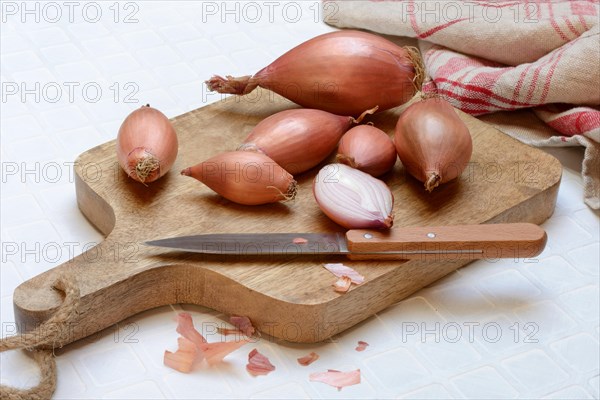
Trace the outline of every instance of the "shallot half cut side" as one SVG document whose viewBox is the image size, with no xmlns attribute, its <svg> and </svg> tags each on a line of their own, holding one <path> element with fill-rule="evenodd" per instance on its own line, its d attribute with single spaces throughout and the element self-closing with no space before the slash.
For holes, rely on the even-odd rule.
<svg viewBox="0 0 600 400">
<path fill-rule="evenodd" d="M 331 219 L 338 224 L 348 229 L 389 229 L 393 224 L 393 205 L 394 201 L 392 193 L 385 183 L 364 172 L 355 169 L 343 164 L 331 164 L 322 168 L 314 179 L 313 186 L 314 196 L 321 210 Z"/>
</svg>

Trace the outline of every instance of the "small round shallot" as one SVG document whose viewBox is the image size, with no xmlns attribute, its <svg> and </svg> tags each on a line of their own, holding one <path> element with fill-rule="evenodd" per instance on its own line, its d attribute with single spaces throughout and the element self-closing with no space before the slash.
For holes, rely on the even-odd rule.
<svg viewBox="0 0 600 400">
<path fill-rule="evenodd" d="M 116 143 L 117 158 L 121 167 L 131 178 L 144 184 L 152 182 L 165 175 L 170 169 L 174 163 L 178 152 L 178 141 L 176 133 L 168 118 L 160 111 L 147 105 L 132 112 L 124 121 L 119 130 Z"/>
<path fill-rule="evenodd" d="M 370 174 L 375 177 L 382 175 L 392 169 L 397 159 L 396 149 L 393 142 L 387 134 L 381 130 L 371 125 L 360 125 L 349 130 L 342 138 L 339 144 L 337 156 L 337 161 Z"/>
</svg>

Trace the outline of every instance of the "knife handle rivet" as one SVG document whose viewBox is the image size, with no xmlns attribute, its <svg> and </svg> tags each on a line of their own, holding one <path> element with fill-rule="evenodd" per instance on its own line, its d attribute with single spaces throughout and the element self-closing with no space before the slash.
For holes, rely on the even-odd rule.
<svg viewBox="0 0 600 400">
<path fill-rule="evenodd" d="M 429 238 L 435 238 L 436 236 L 436 234 L 432 232 L 429 233 L 428 232 L 426 236 Z"/>
<path fill-rule="evenodd" d="M 362 236 L 367 239 L 372 239 L 373 237 L 373 235 L 369 233 L 366 233 Z"/>
</svg>

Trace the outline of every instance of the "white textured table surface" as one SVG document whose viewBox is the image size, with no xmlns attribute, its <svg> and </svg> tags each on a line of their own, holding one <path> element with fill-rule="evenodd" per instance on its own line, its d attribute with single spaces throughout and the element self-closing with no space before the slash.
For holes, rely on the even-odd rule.
<svg viewBox="0 0 600 400">
<path fill-rule="evenodd" d="M 492 398 L 599 398 L 599 216 L 584 205 L 579 167 L 582 155 L 580 149 L 553 150 L 565 167 L 556 213 L 544 226 L 549 236 L 549 245 L 536 263 L 475 262 L 323 344 L 301 345 L 262 340 L 256 345 L 278 368 L 266 377 L 251 378 L 244 369 L 249 346 L 231 355 L 227 364 L 185 375 L 162 366 L 162 351 L 176 347 L 175 314 L 182 309 L 192 313 L 197 324 L 228 318 L 203 307 L 175 305 L 145 312 L 101 333 L 56 352 L 59 372 L 56 398 Z M 103 239 L 77 209 L 71 168 L 74 158 L 85 150 L 114 138 L 122 119 L 134 108 L 147 102 L 173 117 L 220 99 L 220 95 L 207 93 L 202 81 L 214 73 L 241 75 L 255 72 L 288 49 L 313 36 L 333 30 L 319 21 L 318 1 L 250 3 L 141 1 L 131 2 L 2 2 L 1 26 L 1 166 L 1 317 L 3 337 L 14 332 L 12 292 L 20 283 L 63 262 Z M 18 351 L 1 354 L 0 382 L 25 387 L 37 382 L 36 366 Z M 329 369 L 362 369 L 362 384 L 341 390 L 308 381 L 308 373 Z M 311 351 L 319 352 L 321 359 L 307 368 L 298 366 L 296 358 Z M 358 339 L 371 343 L 365 352 L 354 351 Z"/>
</svg>

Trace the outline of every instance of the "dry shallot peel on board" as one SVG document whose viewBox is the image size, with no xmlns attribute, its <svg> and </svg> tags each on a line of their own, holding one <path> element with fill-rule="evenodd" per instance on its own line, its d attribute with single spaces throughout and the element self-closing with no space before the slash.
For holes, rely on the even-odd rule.
<svg viewBox="0 0 600 400">
<path fill-rule="evenodd" d="M 353 260 L 406 260 L 410 259 L 431 260 L 465 260 L 511 258 L 531 258 L 543 252 L 547 239 L 546 232 L 537 225 L 528 223 L 513 223 L 509 224 L 493 224 L 395 228 L 383 231 L 358 229 L 347 231 L 345 235 L 340 233 L 313 233 L 301 234 L 297 233 L 245 234 L 208 234 L 177 237 L 148 241 L 143 244 L 181 251 L 208 254 L 231 255 L 344 255 Z M 306 242 L 298 243 L 298 237 L 304 238 Z"/>
</svg>

